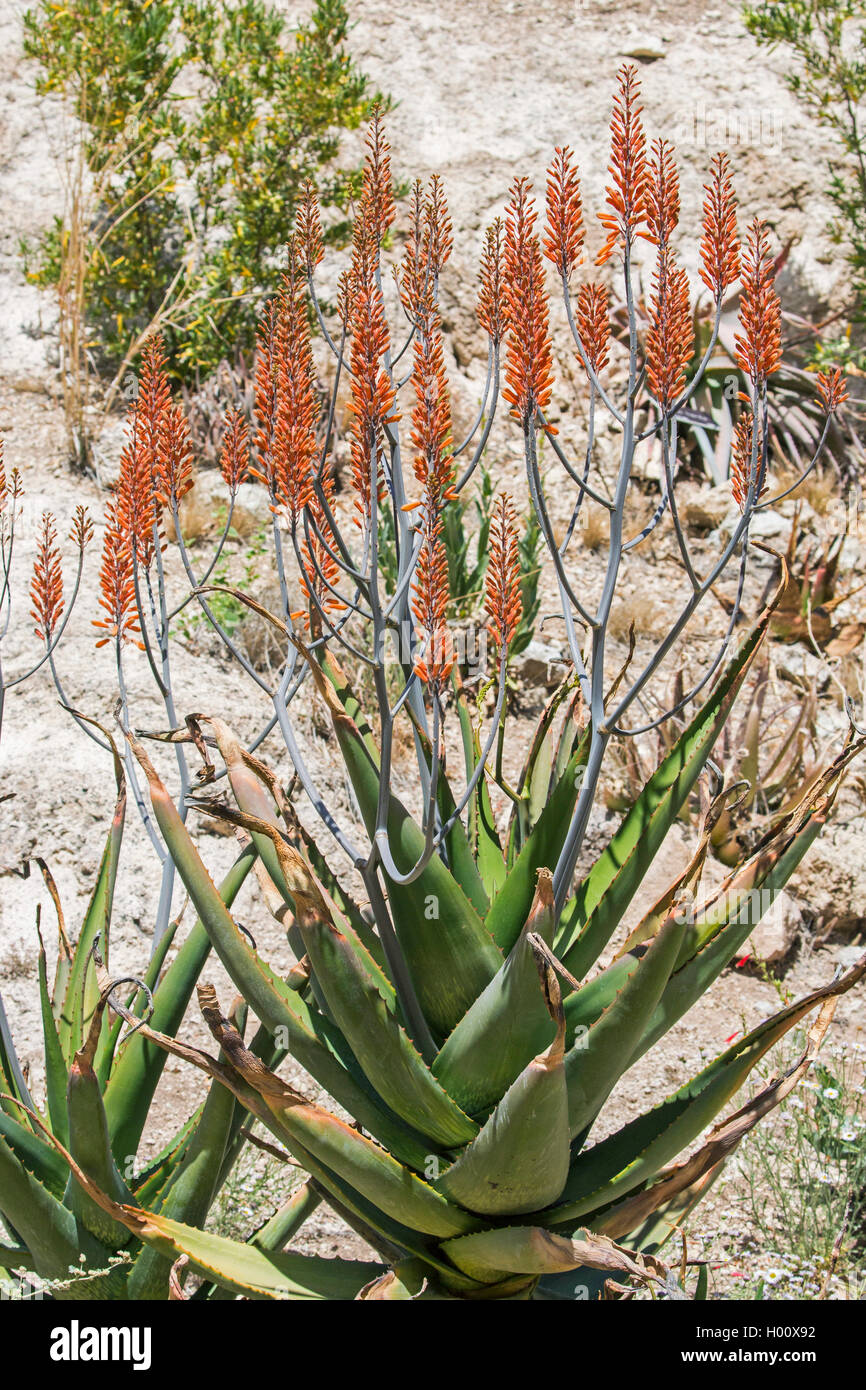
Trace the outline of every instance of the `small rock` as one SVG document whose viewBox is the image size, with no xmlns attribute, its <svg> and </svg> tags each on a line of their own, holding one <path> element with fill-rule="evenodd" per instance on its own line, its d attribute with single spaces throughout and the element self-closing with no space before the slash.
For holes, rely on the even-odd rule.
<svg viewBox="0 0 866 1390">
<path fill-rule="evenodd" d="M 722 524 L 731 509 L 731 499 L 727 489 L 708 486 L 687 500 L 681 509 L 685 525 L 690 531 L 707 533 L 714 530 Z"/>
<path fill-rule="evenodd" d="M 557 686 L 567 675 L 568 665 L 561 650 L 554 645 L 534 640 L 530 642 L 524 651 L 515 658 L 514 665 L 517 672 L 529 683 L 539 683 L 549 687 Z"/>
</svg>

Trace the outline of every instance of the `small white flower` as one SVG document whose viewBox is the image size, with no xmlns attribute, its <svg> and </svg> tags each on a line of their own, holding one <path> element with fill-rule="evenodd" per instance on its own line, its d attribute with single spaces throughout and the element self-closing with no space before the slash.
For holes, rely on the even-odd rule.
<svg viewBox="0 0 866 1390">
<path fill-rule="evenodd" d="M 857 1139 L 857 1132 L 855 1128 L 849 1125 L 840 1130 L 840 1137 L 843 1141 L 852 1142 Z"/>
<path fill-rule="evenodd" d="M 823 1098 L 831 1100 L 838 1098 L 840 1093 L 838 1089 L 833 1087 L 827 1087 L 823 1089 L 822 1094 Z"/>
<path fill-rule="evenodd" d="M 772 1284 L 778 1283 L 784 1276 L 784 1271 L 776 1269 L 770 1269 L 765 1276 L 765 1281 Z"/>
</svg>

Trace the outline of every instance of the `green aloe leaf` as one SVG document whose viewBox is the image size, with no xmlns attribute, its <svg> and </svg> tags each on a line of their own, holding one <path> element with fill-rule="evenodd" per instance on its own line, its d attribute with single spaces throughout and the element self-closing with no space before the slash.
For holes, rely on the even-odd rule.
<svg viewBox="0 0 866 1390">
<path fill-rule="evenodd" d="M 553 790 L 526 843 L 511 868 L 485 919 L 485 926 L 502 950 L 510 951 L 529 912 L 535 890 L 536 876 L 540 868 L 554 869 L 567 833 L 570 818 L 577 800 L 582 769 L 585 764 L 590 735 L 585 731 L 569 760 L 564 773 Z"/>
<path fill-rule="evenodd" d="M 73 1057 L 68 1076 L 67 1101 L 71 1155 L 88 1176 L 117 1202 L 132 1201 L 131 1195 L 114 1161 L 100 1088 L 93 1064 L 102 1027 L 106 998 L 102 995 L 94 1009 L 85 1042 Z M 122 1224 L 107 1216 L 104 1210 L 89 1197 L 70 1174 L 64 1201 L 80 1222 L 105 1246 L 115 1249 L 126 1243 L 129 1234 Z"/>
<path fill-rule="evenodd" d="M 558 1226 L 598 1211 L 655 1177 L 664 1165 L 683 1151 L 711 1122 L 740 1087 L 766 1052 L 820 1003 L 848 989 L 866 973 L 866 964 L 862 963 L 841 980 L 827 986 L 788 1006 L 737 1042 L 667 1100 L 575 1158 L 560 1204 L 544 1216 L 544 1225 Z"/>
<path fill-rule="evenodd" d="M 330 1173 L 353 1188 L 389 1218 L 423 1235 L 443 1237 L 474 1228 L 476 1221 L 470 1214 L 455 1206 L 392 1155 L 353 1126 L 306 1099 L 264 1065 L 244 1045 L 239 1034 L 222 1015 L 213 986 L 199 986 L 199 1000 L 204 1018 L 229 1062 L 223 1065 L 202 1051 L 147 1029 L 150 1037 L 169 1052 L 189 1062 L 229 1088 L 247 1110 L 266 1125 L 314 1178 L 326 1179 Z"/>
<path fill-rule="evenodd" d="M 393 1012 L 390 1002 L 383 999 L 369 971 L 365 971 L 356 951 L 327 918 L 324 903 L 299 912 L 299 923 L 311 964 L 334 1017 L 368 1079 L 387 1105 L 415 1128 L 446 1148 L 466 1143 L 477 1133 L 477 1125 L 459 1108 L 433 1076 Z"/>
<path fill-rule="evenodd" d="M 285 1248 L 298 1231 L 320 1206 L 322 1199 L 321 1194 L 308 1180 L 300 1185 L 273 1215 L 252 1235 L 250 1243 L 264 1251 L 279 1251 Z"/>
<path fill-rule="evenodd" d="M 141 1016 L 157 984 L 178 928 L 178 921 L 169 923 L 152 953 L 140 982 L 143 988 L 134 989 L 125 1001 L 124 1008 L 136 1017 Z M 122 1015 L 118 1015 L 101 1036 L 94 1065 L 103 1095 L 114 1063 L 115 1055 L 121 1034 L 126 1024 Z"/>
<path fill-rule="evenodd" d="M 818 811 L 786 844 L 759 859 L 753 882 L 738 888 L 735 875 L 734 886 L 704 912 L 689 933 L 690 955 L 679 963 L 667 985 L 636 1053 L 636 1058 L 643 1055 L 689 1010 L 736 955 L 789 880 L 823 827 L 827 814 Z"/>
<path fill-rule="evenodd" d="M 107 1259 L 107 1252 L 85 1231 L 81 1232 L 73 1215 L 21 1162 L 4 1137 L 0 1134 L 0 1212 L 29 1251 L 36 1270 L 42 1277 L 52 1279 L 63 1278 L 72 1267 L 78 1267 L 80 1254 L 84 1254 L 95 1262 Z"/>
<path fill-rule="evenodd" d="M 519 1075 L 522 1069 L 553 1040 L 555 1028 L 544 998 L 535 957 L 526 936 L 532 931 L 550 945 L 553 931 L 553 902 L 552 877 L 549 870 L 541 870 L 532 907 L 517 941 L 499 971 L 447 1039 L 430 1068 L 451 1097 L 468 1113 L 476 1114 L 496 1104 Z"/>
<path fill-rule="evenodd" d="M 54 1150 L 32 1128 L 27 1128 L 10 1114 L 0 1110 L 0 1134 L 5 1140 L 16 1157 L 23 1165 L 50 1193 L 59 1198 L 63 1197 L 67 1176 L 64 1165 Z M 0 1208 L 2 1208 L 2 1192 L 0 1192 Z"/>
<path fill-rule="evenodd" d="M 119 1162 L 125 1164 L 136 1154 L 154 1095 L 165 1064 L 166 1054 L 136 1032 L 123 1046 L 116 1060 L 105 1091 L 104 1101 L 113 1150 Z M 174 1035 L 182 1021 L 197 981 L 211 950 L 211 940 L 200 918 L 195 923 L 154 993 L 154 1011 L 150 1021 L 155 1030 Z M 256 851 L 252 845 L 242 851 L 220 885 L 219 896 L 227 910 L 231 907 L 255 861 Z"/>
<path fill-rule="evenodd" d="M 468 838 L 487 897 L 492 900 L 505 881 L 507 870 L 500 839 L 496 827 L 486 781 L 483 775 L 471 796 L 467 808 Z M 480 756 L 480 745 L 473 727 L 466 694 L 455 663 L 452 674 L 463 747 L 466 781 L 470 781 Z"/>
<path fill-rule="evenodd" d="M 58 1020 L 58 1032 L 64 1056 L 68 1064 L 85 1040 L 93 1012 L 98 1003 L 100 993 L 91 952 L 98 937 L 101 954 L 107 966 L 109 955 L 109 935 L 113 898 L 124 825 L 126 804 L 126 786 L 122 762 L 114 749 L 115 775 L 118 793 L 113 817 L 97 878 L 69 970 L 63 1005 Z"/>
<path fill-rule="evenodd" d="M 531 1062 L 510 1087 L 477 1136 L 435 1184 L 438 1190 L 468 1209 L 486 1215 L 517 1214 L 537 1210 L 559 1199 L 568 1176 L 569 1158 L 568 1100 L 561 1042 Z"/>
<path fill-rule="evenodd" d="M 179 872 L 214 948 L 236 987 L 270 1033 L 279 1029 L 292 1056 L 347 1110 L 394 1153 L 417 1168 L 423 1168 L 430 1147 L 349 1074 L 335 1052 L 327 1020 L 316 1014 L 264 963 L 238 929 L 209 876 L 183 822 L 144 750 L 131 735 L 126 735 L 146 774 L 155 817 Z"/>
<path fill-rule="evenodd" d="M 218 1187 L 218 1182 L 235 1111 L 235 1098 L 222 1084 L 214 1081 L 197 1123 L 185 1148 L 183 1159 L 173 1173 L 160 1201 L 160 1216 L 188 1226 L 204 1227 Z M 129 1274 L 128 1283 L 129 1298 L 139 1300 L 164 1299 L 168 1297 L 171 1262 L 152 1245 L 139 1253 Z"/>
<path fill-rule="evenodd" d="M 605 947 L 691 791 L 729 715 L 734 700 L 768 627 L 769 610 L 754 626 L 716 684 L 710 696 L 653 775 L 628 812 L 618 830 L 565 909 L 556 942 L 557 953 L 567 969 L 580 980 Z"/>
<path fill-rule="evenodd" d="M 394 926 L 420 1004 L 429 1026 L 445 1037 L 497 971 L 503 958 L 470 900 L 439 857 L 435 854 L 411 885 L 400 885 L 386 878 Z M 338 701 L 330 684 L 313 664 L 317 685 L 329 710 L 340 748 L 368 833 L 374 834 L 379 792 L 379 769 L 357 728 Z M 424 834 L 400 801 L 391 794 L 387 820 L 388 838 L 395 864 L 401 873 L 409 873 L 424 851 Z"/>
<path fill-rule="evenodd" d="M 129 1182 L 137 1205 L 156 1211 L 160 1209 L 162 1198 L 169 1186 L 172 1176 L 181 1165 L 204 1106 L 200 1105 L 186 1121 L 155 1158 L 135 1177 L 129 1176 Z"/>
<path fill-rule="evenodd" d="M 17 1054 L 8 1020 L 0 992 L 0 1089 L 0 1094 L 11 1096 L 31 1109 L 35 1109 Z M 0 1099 L 0 1107 L 22 1123 L 22 1119 L 26 1119 L 26 1111 L 22 1112 L 9 1101 Z"/>
<path fill-rule="evenodd" d="M 649 1021 L 662 995 L 678 956 L 686 928 L 685 915 L 679 914 L 668 919 L 644 953 L 636 961 L 610 1005 L 589 1030 L 575 1041 L 566 1057 L 564 1069 L 567 1087 L 570 1138 L 574 1138 L 591 1124 L 621 1076 L 631 1064 Z"/>
</svg>

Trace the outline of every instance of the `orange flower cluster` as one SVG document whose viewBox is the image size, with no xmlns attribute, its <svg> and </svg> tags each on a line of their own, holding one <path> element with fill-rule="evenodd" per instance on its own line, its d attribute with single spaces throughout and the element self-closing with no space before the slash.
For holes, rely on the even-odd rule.
<svg viewBox="0 0 866 1390">
<path fill-rule="evenodd" d="M 393 194 L 391 188 L 389 147 L 382 130 L 381 113 L 376 111 L 367 140 L 368 152 L 359 211 L 354 230 L 351 268 L 341 296 L 351 336 L 350 365 L 352 374 L 350 412 L 352 416 L 351 441 L 352 478 L 355 495 L 356 523 L 362 528 L 370 523 L 373 479 L 381 497 L 380 456 L 383 451 L 385 427 L 400 417 L 395 413 L 396 393 L 384 364 L 390 345 L 378 272 L 381 237 L 394 218 Z"/>
<path fill-rule="evenodd" d="M 366 139 L 367 153 L 364 175 L 362 198 L 364 221 L 378 248 L 389 226 L 394 222 L 396 214 L 391 173 L 390 146 L 385 136 L 382 108 L 376 105 Z"/>
<path fill-rule="evenodd" d="M 489 538 L 489 559 L 486 581 L 485 608 L 487 619 L 487 629 L 498 651 L 507 650 L 517 630 L 522 612 L 518 543 L 512 502 L 508 494 L 501 494 L 491 522 Z"/>
<path fill-rule="evenodd" d="M 275 463 L 274 496 L 277 505 L 283 508 L 294 523 L 313 496 L 312 480 L 318 452 L 316 429 L 319 417 L 319 403 L 317 394 L 305 290 L 297 255 L 297 247 L 292 243 L 289 247 L 289 269 L 283 278 L 280 307 L 279 359 L 277 365 L 277 404 L 275 426 Z"/>
<path fill-rule="evenodd" d="M 2 436 L 0 436 L 0 513 L 4 510 L 7 505 L 8 493 L 8 484 L 5 470 L 4 455 L 4 444 Z"/>
<path fill-rule="evenodd" d="M 669 248 L 664 248 L 660 253 L 654 275 L 654 291 L 650 305 L 650 322 L 646 339 L 646 356 L 647 376 L 652 389 L 663 410 L 668 410 L 685 385 L 685 369 L 691 359 L 694 346 L 694 327 L 690 305 L 689 283 L 686 272 L 676 264 Z"/>
<path fill-rule="evenodd" d="M 136 437 L 141 456 L 137 463 L 140 474 L 140 487 L 144 488 L 149 470 L 155 500 L 168 507 L 175 506 L 192 487 L 192 452 L 186 420 L 180 407 L 172 403 L 163 340 L 157 333 L 147 342 L 142 355 L 142 370 L 136 413 Z"/>
<path fill-rule="evenodd" d="M 763 386 L 768 376 L 776 371 L 781 361 L 781 311 L 779 298 L 775 288 L 775 265 L 769 246 L 768 232 L 764 223 L 757 217 L 750 226 L 741 265 L 740 333 L 735 336 L 735 355 L 738 366 L 749 376 L 756 391 Z"/>
<path fill-rule="evenodd" d="M 504 294 L 510 330 L 507 337 L 504 398 L 512 408 L 510 413 L 528 427 L 537 411 L 545 408 L 550 401 L 553 383 L 551 339 L 549 329 L 549 311 L 539 237 L 534 229 L 537 215 L 527 178 L 517 178 L 512 186 L 506 221 L 505 248 Z"/>
<path fill-rule="evenodd" d="M 497 218 L 486 231 L 479 275 L 479 292 L 476 309 L 479 322 L 496 347 L 501 343 L 509 326 L 508 309 L 504 295 L 503 222 L 501 218 Z"/>
<path fill-rule="evenodd" d="M 694 345 L 694 330 L 687 273 L 677 264 L 670 241 L 679 219 L 679 181 L 672 147 L 662 138 L 653 143 L 645 184 L 645 215 L 648 231 L 642 234 L 657 246 L 658 253 L 654 276 L 654 290 L 650 303 L 650 320 L 646 341 L 646 363 L 648 380 L 657 399 L 665 411 L 671 406 L 685 385 L 685 370 L 691 358 Z"/>
<path fill-rule="evenodd" d="M 415 448 L 414 472 L 423 489 L 423 541 L 415 576 L 413 611 L 419 623 L 424 656 L 416 665 L 416 671 L 423 680 L 435 686 L 447 677 L 453 663 L 450 635 L 444 625 L 448 599 L 448 568 L 445 547 L 441 537 L 443 506 L 454 497 L 454 472 L 451 457 L 451 409 L 443 355 L 441 323 L 430 291 L 419 315 L 414 350 L 413 384 L 415 393 L 411 437 Z"/>
<path fill-rule="evenodd" d="M 828 372 L 822 371 L 818 373 L 817 384 L 818 393 L 828 414 L 835 413 L 848 398 L 848 389 L 846 379 L 840 368 L 835 368 Z"/>
<path fill-rule="evenodd" d="M 642 108 L 639 104 L 640 84 L 635 66 L 626 64 L 618 72 L 619 91 L 615 97 L 611 126 L 611 162 L 608 169 L 613 181 L 606 189 L 609 210 L 598 215 L 607 234 L 605 242 L 597 258 L 597 264 L 602 265 L 611 257 L 617 245 L 631 246 L 646 216 L 647 177 L 646 139 L 641 119 Z"/>
<path fill-rule="evenodd" d="M 720 300 L 725 290 L 737 280 L 740 270 L 740 250 L 736 218 L 737 205 L 730 177 L 730 164 L 726 155 L 717 153 L 711 164 L 711 181 L 705 187 L 705 198 L 703 208 L 703 231 L 701 243 L 701 255 L 702 263 L 701 278 L 716 300 Z"/>
<path fill-rule="evenodd" d="M 89 513 L 85 507 L 78 505 L 75 510 L 69 534 L 70 540 L 83 552 L 93 537 L 93 525 Z"/>
<path fill-rule="evenodd" d="M 438 278 L 451 253 L 453 245 L 452 225 L 440 176 L 434 173 L 429 180 L 429 191 L 424 213 L 427 242 L 427 252 L 430 268 L 434 278 Z"/>
<path fill-rule="evenodd" d="M 140 630 L 136 618 L 135 565 L 148 569 L 163 543 L 161 529 L 161 506 L 175 507 L 192 486 L 192 453 L 187 423 L 181 408 L 172 402 L 163 341 L 158 333 L 149 340 L 142 354 L 142 367 L 138 398 L 130 413 L 127 440 L 121 454 L 119 479 L 115 498 L 106 510 L 102 565 L 100 575 L 101 594 L 100 601 L 108 616 L 93 623 L 108 633 L 96 645 L 102 646 L 112 637 L 127 639 Z M 90 520 L 79 524 L 79 535 L 86 536 Z"/>
<path fill-rule="evenodd" d="M 660 137 L 653 144 L 647 173 L 645 202 L 647 231 L 641 234 L 659 248 L 667 246 L 678 223 L 680 210 L 679 177 L 672 145 Z"/>
<path fill-rule="evenodd" d="M 436 303 L 434 265 L 437 255 L 448 251 L 450 244 L 450 221 L 440 189 L 431 182 L 431 197 L 422 205 L 420 183 L 415 186 L 412 202 L 412 221 L 401 284 L 403 303 L 415 326 L 412 380 L 415 398 L 412 414 L 411 438 L 415 451 L 413 465 L 416 478 L 423 488 L 423 500 L 429 519 L 438 516 L 443 503 L 453 497 L 453 466 L 450 461 L 451 427 L 450 397 L 445 369 L 440 314 Z M 436 238 L 440 244 L 439 252 L 433 252 Z"/>
<path fill-rule="evenodd" d="M 316 429 L 320 415 L 308 319 L 301 244 L 296 237 L 288 244 L 288 268 L 283 277 L 279 297 L 266 305 L 258 325 L 254 396 L 256 421 L 254 441 L 257 459 L 249 471 L 268 488 L 273 511 L 283 510 L 294 525 L 312 496 L 312 481 L 318 449 Z M 240 421 L 235 420 L 227 437 L 228 453 L 224 475 L 230 487 L 243 479 L 236 469 L 242 465 L 247 442 Z"/>
<path fill-rule="evenodd" d="M 231 409 L 225 414 L 222 446 L 220 456 L 220 470 L 223 479 L 233 497 L 249 473 L 249 440 L 247 423 L 242 413 L 236 409 Z"/>
<path fill-rule="evenodd" d="M 93 620 L 93 625 L 106 633 L 95 644 L 101 648 L 112 639 L 134 641 L 143 650 L 143 643 L 135 637 L 140 631 L 138 623 L 134 578 L 132 548 L 130 533 L 122 514 L 119 497 L 106 506 L 102 561 L 100 572 L 100 605 L 105 611 L 107 617 Z"/>
<path fill-rule="evenodd" d="M 428 195 L 424 196 L 421 180 L 415 180 L 410 201 L 410 226 L 403 260 L 398 280 L 402 302 L 410 319 L 415 321 L 427 300 L 435 296 L 436 281 L 450 256 L 453 243 L 452 226 L 439 175 L 433 175 L 430 180 Z"/>
<path fill-rule="evenodd" d="M 31 614 L 35 621 L 36 637 L 49 646 L 64 611 L 64 593 L 61 560 L 54 516 L 46 510 L 42 515 L 30 592 L 32 605 Z"/>
<path fill-rule="evenodd" d="M 607 288 L 601 284 L 588 283 L 580 287 L 577 304 L 577 325 L 579 337 L 588 361 L 594 373 L 598 375 L 607 364 L 609 355 L 610 325 L 609 298 Z"/>
<path fill-rule="evenodd" d="M 345 610 L 346 606 L 332 590 L 337 587 L 340 576 L 340 568 L 334 556 L 337 544 L 326 510 L 318 494 L 315 490 L 309 508 L 313 528 L 311 542 L 304 541 L 301 547 L 302 562 L 299 582 L 303 593 L 309 601 L 315 596 L 317 603 L 311 603 L 310 614 L 304 614 L 304 626 L 308 629 L 312 626 L 317 636 L 321 627 L 319 608 L 333 614 Z M 332 463 L 328 460 L 321 476 L 321 486 L 328 509 L 333 514 L 335 487 Z"/>
<path fill-rule="evenodd" d="M 572 270 L 581 262 L 581 250 L 586 236 L 578 172 L 572 161 L 573 157 L 570 147 L 556 147 L 554 159 L 548 171 L 546 192 L 547 230 L 544 242 L 544 253 L 556 267 L 561 277 L 567 280 Z"/>
<path fill-rule="evenodd" d="M 435 688 L 447 677 L 453 663 L 453 649 L 445 621 L 448 599 L 448 575 L 447 558 L 441 536 L 443 505 L 453 498 L 454 473 L 451 458 L 451 411 L 436 290 L 439 273 L 450 255 L 452 240 L 450 218 L 439 177 L 432 177 L 426 199 L 420 180 L 413 187 L 410 206 L 410 228 L 399 280 L 401 300 L 414 329 L 412 381 L 415 399 L 412 411 L 411 439 L 414 448 L 413 469 L 423 491 L 419 502 L 407 504 L 406 510 L 422 505 L 422 542 L 413 582 L 412 609 L 418 624 L 417 635 L 422 647 L 414 668 L 421 679 Z"/>
<path fill-rule="evenodd" d="M 742 511 L 744 511 L 751 483 L 758 481 L 753 471 L 753 454 L 755 435 L 755 422 L 751 412 L 745 412 L 737 422 L 732 447 L 730 478 L 733 498 Z M 759 434 L 756 467 L 760 471 L 761 459 L 761 445 Z M 757 502 L 766 491 L 766 483 L 756 493 L 753 500 Z"/>
<path fill-rule="evenodd" d="M 296 236 L 299 249 L 307 272 L 311 274 L 324 257 L 324 247 L 319 206 L 315 188 L 310 180 L 306 180 L 303 185 L 301 199 L 296 218 Z"/>
<path fill-rule="evenodd" d="M 425 534 L 413 581 L 412 611 L 417 621 L 422 646 L 414 666 L 415 672 L 423 682 L 438 690 L 451 672 L 454 662 L 453 640 L 446 624 L 446 615 L 448 599 L 448 569 L 446 549 L 440 533 L 441 515 L 432 526 L 425 527 Z"/>
<path fill-rule="evenodd" d="M 192 466 L 192 448 L 187 421 L 183 411 L 179 405 L 171 403 L 163 419 L 158 441 L 157 463 L 155 473 L 155 489 L 157 500 L 167 507 L 174 508 L 193 485 Z"/>
</svg>

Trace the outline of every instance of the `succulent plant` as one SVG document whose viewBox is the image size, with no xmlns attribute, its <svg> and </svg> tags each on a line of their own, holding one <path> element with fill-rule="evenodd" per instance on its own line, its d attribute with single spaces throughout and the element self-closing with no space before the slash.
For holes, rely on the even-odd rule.
<svg viewBox="0 0 866 1390">
<path fill-rule="evenodd" d="M 550 170 L 543 241 L 528 180 L 514 180 L 507 215 L 485 236 L 478 315 L 489 341 L 487 389 L 474 432 L 454 446 L 437 293 L 452 241 L 440 181 L 414 186 L 397 290 L 411 331 L 393 354 L 382 289 L 383 247 L 395 213 L 382 119 L 374 118 L 351 258 L 330 327 L 314 293 L 323 235 L 312 189 L 301 208 L 279 297 L 266 307 L 259 332 L 253 429 L 231 415 L 221 465 L 231 496 L 249 472 L 267 488 L 281 604 L 274 614 L 243 590 L 229 590 L 277 632 L 284 660 L 273 686 L 251 668 L 220 625 L 184 544 L 178 504 L 191 483 L 190 449 L 155 343 L 150 349 L 103 546 L 101 642 L 115 646 L 126 769 L 164 861 L 155 950 L 163 952 L 175 873 L 199 914 L 193 934 L 153 991 L 153 1010 L 117 1005 L 118 983 L 95 957 L 92 927 L 82 933 L 89 1004 L 78 1010 L 46 1119 L 28 1098 L 7 1040 L 0 1207 L 17 1247 L 3 1254 L 57 1280 L 76 1230 L 97 1242 L 92 1259 L 122 1258 L 125 1297 L 471 1299 L 614 1297 L 636 1281 L 673 1298 L 691 1293 L 658 1255 L 744 1134 L 803 1077 L 831 1020 L 834 999 L 866 975 L 866 961 L 746 1033 L 670 1096 L 618 1128 L 606 1106 L 619 1081 L 707 991 L 781 892 L 826 821 L 847 767 L 866 745 L 854 729 L 710 894 L 699 900 L 701 869 L 732 787 L 709 800 L 690 862 L 629 932 L 622 919 L 707 765 L 770 628 L 772 603 L 735 643 L 750 558 L 749 528 L 766 487 L 768 383 L 780 365 L 780 313 L 767 228 L 755 219 L 741 255 L 729 166 L 717 158 L 706 193 L 700 262 L 717 311 L 738 274 L 743 288 L 736 356 L 751 393 L 733 448 L 732 489 L 742 517 L 704 575 L 678 519 L 676 452 L 677 421 L 693 392 L 690 287 L 672 246 L 680 202 L 672 149 L 663 139 L 646 148 L 635 68 L 623 67 L 613 107 L 611 170 L 598 264 L 621 257 L 632 325 L 628 381 L 604 382 L 609 330 L 606 287 L 569 288 L 587 235 L 571 151 L 558 149 Z M 482 458 L 501 393 L 522 435 L 528 490 L 556 583 L 573 671 L 544 709 L 519 771 L 506 700 L 508 664 L 523 617 L 519 541 L 512 500 L 500 492 L 491 514 L 485 582 L 487 677 L 470 701 L 450 630 L 446 515 Z M 169 511 L 194 600 L 274 708 L 269 725 L 247 746 L 218 712 L 177 717 L 171 688 L 170 615 L 160 526 Z M 611 670 L 610 610 L 630 554 L 669 518 L 688 591 L 641 670 Z M 244 1113 L 269 1130 L 310 1177 L 246 1244 L 204 1229 L 208 1206 L 242 1137 Z M 131 1184 L 121 1167 L 140 1135 L 159 1057 L 181 1057 L 211 1081 L 207 1101 L 155 1167 Z M 628 723 L 669 655 L 682 652 L 698 609 L 730 565 L 738 580 L 729 626 L 698 682 L 643 728 Z M 591 858 L 587 833 L 611 742 L 667 725 L 693 707 L 602 852 Z M 590 400 L 586 462 L 578 468 L 548 418 L 554 367 L 544 255 L 554 265 Z M 330 419 L 344 372 L 349 377 L 351 494 L 338 497 L 313 371 L 307 292 L 337 365 Z M 232 887 L 254 856 L 268 906 L 286 927 L 296 964 L 283 979 L 232 916 Z M 334 805 L 311 768 L 291 707 L 302 686 L 324 707 L 357 817 Z M 641 534 L 626 540 L 624 522 L 643 394 L 652 400 L 662 460 L 658 507 Z M 374 1260 L 326 1261 L 285 1248 L 320 1199 L 369 1243 Z M 801 1061 L 726 1119 L 717 1119 L 760 1059 L 784 1034 L 820 1006 Z M 222 819 L 250 838 L 233 878 L 217 890 L 185 821 L 192 809 Z M 145 646 L 170 726 L 147 737 L 136 730 L 122 677 L 124 642 Z M 603 578 L 593 587 L 570 547 L 585 499 L 602 508 L 610 532 Z M 638 234 L 658 248 L 645 360 L 637 345 L 631 257 Z M 596 410 L 607 409 L 623 440 L 613 488 L 593 473 Z M 537 435 L 543 433 L 570 488 L 565 538 L 556 538 Z M 179 1037 L 180 1015 L 196 981 L 201 1011 L 219 1050 L 215 1056 Z M 244 1001 L 227 1012 L 201 971 L 211 947 Z M 276 1069 L 287 1053 L 334 1102 L 311 1100 Z M 411 385 L 412 481 L 401 450 L 399 392 Z M 289 758 L 285 778 L 256 752 L 276 724 Z M 388 509 L 397 561 L 386 577 L 379 562 L 380 513 Z M 845 385 L 837 372 L 818 382 L 826 419 L 843 403 Z M 179 799 L 154 764 L 164 743 L 177 755 Z M 112 1055 L 109 1006 L 136 1029 Z M 33 1175 L 34 1156 L 65 1178 L 62 1192 Z M 243 1041 L 246 1009 L 260 1022 L 252 1044 Z M 294 801 L 304 793 L 317 830 L 302 821 Z M 401 381 L 395 367 L 410 349 L 413 367 Z"/>
</svg>

